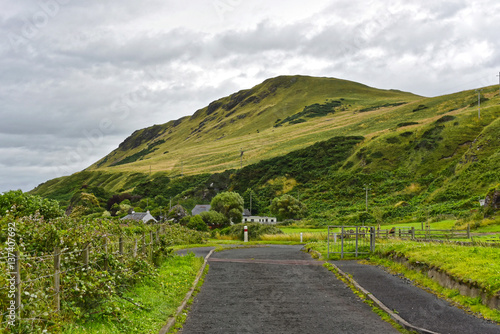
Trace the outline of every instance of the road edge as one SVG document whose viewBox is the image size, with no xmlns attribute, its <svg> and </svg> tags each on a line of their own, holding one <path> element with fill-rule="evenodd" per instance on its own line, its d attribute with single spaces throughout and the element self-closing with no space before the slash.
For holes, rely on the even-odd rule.
<svg viewBox="0 0 500 334">
<path fill-rule="evenodd" d="M 216 249 L 212 249 L 204 258 L 204 262 L 197 275 L 190 290 L 189 290 L 180 306 L 177 309 L 174 316 L 170 317 L 166 324 L 163 326 L 159 332 L 159 334 L 166 334 L 172 327 L 175 323 L 178 316 L 184 311 L 187 306 L 188 302 L 192 296 L 202 276 L 208 262 L 209 258 Z"/>
<path fill-rule="evenodd" d="M 330 265 L 341 275 L 351 283 L 351 284 L 368 298 L 373 301 L 376 305 L 389 315 L 393 320 L 403 327 L 408 330 L 416 331 L 417 333 L 424 334 L 439 334 L 439 333 L 415 326 L 411 324 L 405 320 L 397 314 L 391 310 L 371 293 L 364 288 L 351 277 L 334 264 L 330 262 L 326 262 Z"/>
</svg>

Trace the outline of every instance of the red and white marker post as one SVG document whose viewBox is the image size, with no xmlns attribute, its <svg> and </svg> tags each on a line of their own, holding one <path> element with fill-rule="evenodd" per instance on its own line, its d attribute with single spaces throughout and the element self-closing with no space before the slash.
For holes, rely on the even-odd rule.
<svg viewBox="0 0 500 334">
<path fill-rule="evenodd" d="M 244 226 L 244 242 L 248 242 L 248 230 L 247 226 Z"/>
</svg>

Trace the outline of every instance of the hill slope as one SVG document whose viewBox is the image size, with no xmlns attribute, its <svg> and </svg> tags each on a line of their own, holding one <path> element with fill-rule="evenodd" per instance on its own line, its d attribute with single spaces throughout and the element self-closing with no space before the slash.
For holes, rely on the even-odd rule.
<svg viewBox="0 0 500 334">
<path fill-rule="evenodd" d="M 267 80 L 252 89 L 241 91 L 213 102 L 190 117 L 185 117 L 178 120 L 136 131 L 115 150 L 86 170 L 129 171 L 162 171 L 170 175 L 187 174 L 197 174 L 203 172 L 217 172 L 236 167 L 240 165 L 241 150 L 245 151 L 243 164 L 250 164 L 308 146 L 319 140 L 327 139 L 337 132 L 338 127 L 354 126 L 372 116 L 373 112 L 357 113 L 357 111 L 383 105 L 388 105 L 384 109 L 387 113 L 393 104 L 410 103 L 422 98 L 412 94 L 395 91 L 380 90 L 356 83 L 337 79 L 304 77 L 300 76 L 284 76 Z M 300 114 L 290 121 L 286 119 L 298 114 Z"/>
<path fill-rule="evenodd" d="M 110 154 L 84 171 L 70 176 L 49 181 L 34 189 L 35 193 L 66 201 L 83 186 L 98 188 L 103 199 L 117 193 L 130 192 L 143 197 L 153 198 L 160 195 L 182 203 L 189 208 L 198 203 L 207 202 L 217 191 L 227 189 L 237 191 L 247 198 L 252 191 L 255 213 L 266 213 L 268 202 L 275 196 L 288 192 L 303 199 L 310 208 L 310 216 L 317 219 L 365 221 L 363 184 L 371 184 L 370 197 L 371 208 L 369 216 L 380 221 L 451 212 L 465 213 L 477 207 L 477 199 L 500 182 L 500 103 L 497 86 L 485 87 L 481 104 L 481 120 L 477 116 L 477 96 L 472 90 L 433 98 L 426 98 L 394 90 L 379 90 L 355 83 L 336 79 L 303 77 L 277 77 L 255 87 L 218 100 L 189 117 L 137 131 Z"/>
</svg>

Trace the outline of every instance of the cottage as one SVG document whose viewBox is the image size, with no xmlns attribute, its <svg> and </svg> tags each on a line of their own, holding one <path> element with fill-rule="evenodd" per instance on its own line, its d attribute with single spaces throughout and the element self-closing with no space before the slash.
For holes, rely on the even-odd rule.
<svg viewBox="0 0 500 334">
<path fill-rule="evenodd" d="M 144 223 L 157 223 L 157 220 L 150 214 L 149 210 L 146 212 L 134 212 L 120 219 L 123 220 L 128 220 L 141 221 Z"/>
<path fill-rule="evenodd" d="M 192 210 L 191 212 L 193 217 L 194 216 L 201 214 L 203 212 L 208 212 L 211 208 L 211 206 L 209 205 L 196 205 Z"/>
<path fill-rule="evenodd" d="M 254 222 L 266 225 L 272 225 L 277 224 L 277 218 L 275 217 L 271 217 L 251 216 L 244 216 L 242 222 L 245 223 L 249 223 Z"/>
</svg>

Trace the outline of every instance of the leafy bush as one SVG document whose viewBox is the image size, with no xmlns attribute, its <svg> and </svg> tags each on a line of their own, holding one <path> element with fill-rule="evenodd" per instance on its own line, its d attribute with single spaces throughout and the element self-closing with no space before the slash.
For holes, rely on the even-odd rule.
<svg viewBox="0 0 500 334">
<path fill-rule="evenodd" d="M 191 229 L 201 231 L 208 231 L 208 227 L 207 225 L 202 218 L 198 215 L 195 216 L 190 218 L 189 222 L 186 226 Z"/>
<path fill-rule="evenodd" d="M 213 229 L 215 228 L 219 228 L 230 225 L 229 224 L 228 219 L 221 213 L 214 211 L 210 211 L 206 212 L 203 212 L 199 215 L 202 219 L 206 225 Z"/>
<path fill-rule="evenodd" d="M 24 193 L 20 190 L 4 192 L 0 197 L 0 217 L 6 215 L 7 213 L 15 217 L 21 217 L 33 215 L 37 213 L 47 219 L 50 219 L 62 216 L 64 214 L 57 201 L 43 198 L 39 196 Z"/>
<path fill-rule="evenodd" d="M 273 214 L 277 216 L 280 220 L 287 219 L 296 219 L 301 218 L 305 216 L 307 210 L 304 204 L 293 197 L 287 194 L 285 194 L 279 198 L 275 198 L 272 202 L 270 209 Z"/>
</svg>

